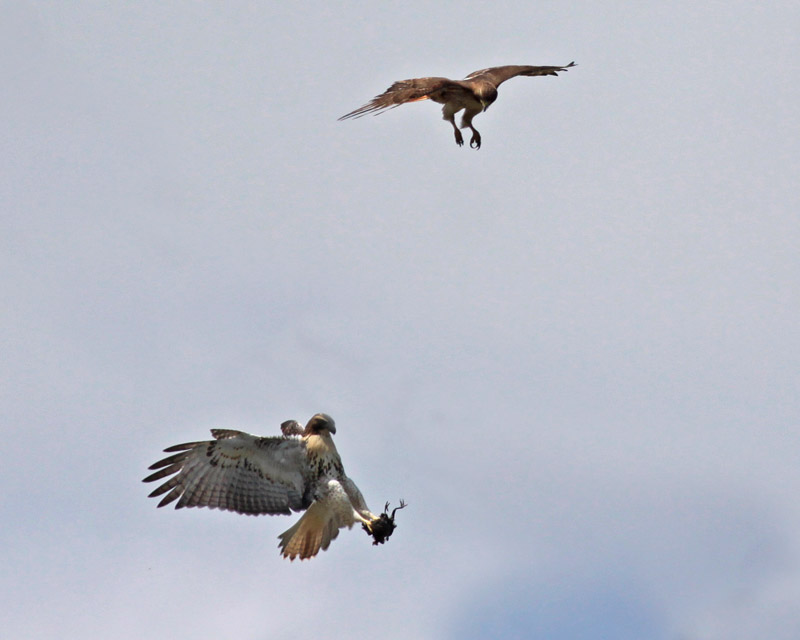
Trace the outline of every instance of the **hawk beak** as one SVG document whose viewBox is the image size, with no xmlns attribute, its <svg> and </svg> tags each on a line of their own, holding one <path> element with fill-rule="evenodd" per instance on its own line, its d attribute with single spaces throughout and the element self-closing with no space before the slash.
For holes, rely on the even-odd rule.
<svg viewBox="0 0 800 640">
<path fill-rule="evenodd" d="M 491 104 L 491 102 L 487 101 L 481 100 L 481 103 L 483 107 L 483 111 L 485 112 Z"/>
<path fill-rule="evenodd" d="M 334 424 L 330 424 L 328 428 L 328 430 L 331 432 L 329 433 L 335 434 L 336 432 L 336 428 Z"/>
</svg>

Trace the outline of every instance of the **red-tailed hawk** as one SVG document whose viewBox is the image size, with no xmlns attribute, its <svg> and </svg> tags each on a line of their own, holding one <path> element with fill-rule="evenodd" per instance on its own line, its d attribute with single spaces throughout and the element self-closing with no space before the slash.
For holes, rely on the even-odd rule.
<svg viewBox="0 0 800 640">
<path fill-rule="evenodd" d="M 478 150 L 481 145 L 481 135 L 472 124 L 473 118 L 486 109 L 498 98 L 497 88 L 502 82 L 517 76 L 541 76 L 548 75 L 557 76 L 559 72 L 575 66 L 575 61 L 563 67 L 511 65 L 489 68 L 470 73 L 464 80 L 453 80 L 441 77 L 428 77 L 396 81 L 384 92 L 365 105 L 343 116 L 339 120 L 360 117 L 369 113 L 377 114 L 387 109 L 396 107 L 405 103 L 429 99 L 444 105 L 442 110 L 443 116 L 453 127 L 457 145 L 462 146 L 465 141 L 455 122 L 455 114 L 463 109 L 461 128 L 470 128 L 473 134 L 469 146 Z"/>
<path fill-rule="evenodd" d="M 164 449 L 169 453 L 178 452 L 148 467 L 156 471 L 142 481 L 151 482 L 173 476 L 150 493 L 150 498 L 166 494 L 157 505 L 161 507 L 178 500 L 174 508 L 193 507 L 216 508 L 249 515 L 270 514 L 289 514 L 293 511 L 306 511 L 299 521 L 279 536 L 282 555 L 292 560 L 309 558 L 326 549 L 342 528 L 361 523 L 377 544 L 385 541 L 394 529 L 394 512 L 388 516 L 388 502 L 383 514 L 375 515 L 369 510 L 359 489 L 346 475 L 332 438 L 336 431 L 334 419 L 321 412 L 311 418 L 304 429 L 294 420 L 281 424 L 283 436 L 259 437 L 235 430 L 211 429 L 215 440 L 180 444 Z"/>
</svg>

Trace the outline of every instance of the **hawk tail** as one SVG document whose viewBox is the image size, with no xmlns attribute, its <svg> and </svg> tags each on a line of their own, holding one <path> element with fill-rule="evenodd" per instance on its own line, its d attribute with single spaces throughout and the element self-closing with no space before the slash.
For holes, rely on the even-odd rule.
<svg viewBox="0 0 800 640">
<path fill-rule="evenodd" d="M 377 96 L 361 107 L 337 119 L 342 120 L 353 118 L 357 118 L 373 112 L 377 115 L 384 110 L 394 108 L 402 104 L 424 100 L 429 98 L 433 92 L 440 88 L 443 81 L 448 81 L 444 78 L 418 78 L 394 82 L 385 92 Z"/>
<path fill-rule="evenodd" d="M 338 536 L 339 528 L 335 519 L 326 507 L 316 501 L 295 524 L 279 536 L 279 547 L 283 556 L 292 560 L 298 557 L 302 560 L 314 557 L 321 549 L 326 550 L 332 541 Z"/>
</svg>

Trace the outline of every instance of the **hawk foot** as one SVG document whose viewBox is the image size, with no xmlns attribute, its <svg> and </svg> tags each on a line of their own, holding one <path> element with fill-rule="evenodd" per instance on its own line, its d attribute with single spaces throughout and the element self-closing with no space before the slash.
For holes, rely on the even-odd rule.
<svg viewBox="0 0 800 640">
<path fill-rule="evenodd" d="M 395 515 L 396 511 L 404 508 L 408 505 L 401 499 L 399 506 L 392 510 L 391 515 L 388 514 L 389 502 L 385 504 L 384 512 L 368 524 L 361 524 L 364 530 L 373 537 L 373 545 L 383 544 L 392 534 L 396 527 L 395 520 Z"/>
<path fill-rule="evenodd" d="M 462 136 L 461 132 L 457 129 L 455 129 L 455 136 L 456 144 L 459 146 L 463 146 L 464 142 L 463 136 Z"/>
<path fill-rule="evenodd" d="M 474 131 L 473 135 L 470 141 L 470 147 L 476 149 L 480 149 L 481 145 L 481 138 L 480 134 L 476 131 Z"/>
</svg>

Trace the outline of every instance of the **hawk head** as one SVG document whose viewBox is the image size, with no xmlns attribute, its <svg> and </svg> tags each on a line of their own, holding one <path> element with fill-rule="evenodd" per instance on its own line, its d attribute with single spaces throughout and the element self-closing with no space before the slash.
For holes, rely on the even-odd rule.
<svg viewBox="0 0 800 640">
<path fill-rule="evenodd" d="M 486 111 L 490 105 L 496 101 L 498 94 L 496 87 L 490 86 L 481 86 L 476 90 L 476 94 L 483 108 L 483 111 Z"/>
<path fill-rule="evenodd" d="M 313 416 L 306 425 L 304 433 L 305 435 L 309 435 L 313 434 L 318 435 L 325 435 L 325 433 L 334 434 L 336 433 L 335 423 L 332 417 L 324 413 L 318 413 Z"/>
</svg>

